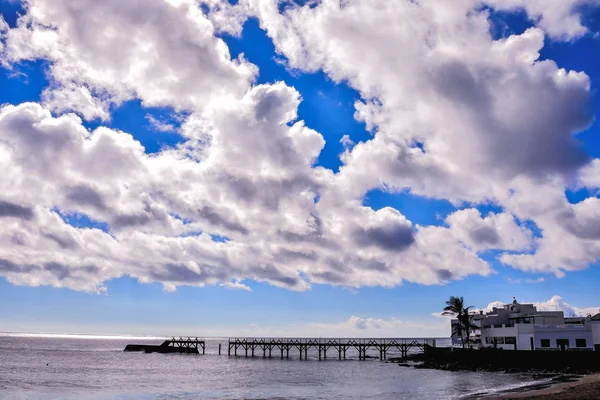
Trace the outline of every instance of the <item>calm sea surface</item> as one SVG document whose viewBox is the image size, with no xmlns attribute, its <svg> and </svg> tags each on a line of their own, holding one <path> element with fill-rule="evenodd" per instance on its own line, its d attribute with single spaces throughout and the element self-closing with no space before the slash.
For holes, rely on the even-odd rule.
<svg viewBox="0 0 600 400">
<path fill-rule="evenodd" d="M 0 399 L 132 399 L 333 399 L 458 399 L 475 393 L 490 392 L 531 384 L 531 379 L 521 376 L 504 374 L 418 370 L 375 360 L 359 361 L 355 359 L 319 361 L 312 359 L 299 361 L 296 353 L 290 352 L 290 360 L 235 357 L 227 357 L 227 340 L 208 339 L 206 355 L 193 355 L 126 353 L 121 350 L 129 343 L 160 344 L 162 340 L 121 339 L 38 336 L 21 336 L 0 334 Z M 223 355 L 217 355 L 219 341 L 223 344 Z"/>
</svg>

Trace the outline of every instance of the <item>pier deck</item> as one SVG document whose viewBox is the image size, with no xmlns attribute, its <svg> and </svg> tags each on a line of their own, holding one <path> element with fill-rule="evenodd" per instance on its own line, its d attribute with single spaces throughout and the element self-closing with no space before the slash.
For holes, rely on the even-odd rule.
<svg viewBox="0 0 600 400">
<path fill-rule="evenodd" d="M 406 357 L 411 350 L 415 352 L 423 352 L 426 345 L 436 347 L 436 339 L 332 339 L 326 338 L 320 339 L 262 338 L 229 338 L 228 347 L 228 356 L 238 356 L 238 350 L 244 357 L 260 355 L 264 358 L 272 358 L 274 352 L 276 357 L 290 359 L 290 350 L 294 349 L 298 351 L 300 360 L 307 360 L 309 348 L 317 351 L 319 360 L 327 360 L 328 351 L 341 360 L 345 360 L 347 351 L 352 349 L 357 351 L 359 360 L 376 357 L 367 355 L 367 351 L 375 352 L 380 360 L 387 360 L 389 350 L 395 350 L 402 358 Z"/>
</svg>

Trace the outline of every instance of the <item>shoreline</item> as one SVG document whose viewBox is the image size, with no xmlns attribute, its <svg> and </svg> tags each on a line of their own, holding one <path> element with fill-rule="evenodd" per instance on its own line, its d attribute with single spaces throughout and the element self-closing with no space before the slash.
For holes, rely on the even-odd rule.
<svg viewBox="0 0 600 400">
<path fill-rule="evenodd" d="M 506 400 L 513 399 L 536 400 L 571 400 L 588 400 L 600 399 L 600 374 L 592 374 L 583 376 L 579 378 L 564 376 L 558 377 L 562 380 L 552 381 L 545 383 L 539 383 L 488 395 L 483 394 L 477 398 L 489 400 Z"/>
<path fill-rule="evenodd" d="M 600 400 L 600 365 L 597 357 L 590 353 L 571 353 L 567 352 L 555 353 L 533 353 L 529 354 L 496 350 L 451 350 L 435 348 L 427 348 L 423 354 L 415 354 L 405 358 L 398 358 L 389 360 L 401 366 L 411 367 L 419 369 L 433 369 L 449 371 L 474 371 L 496 373 L 520 374 L 530 377 L 533 381 L 522 386 L 507 389 L 503 388 L 490 389 L 469 395 L 462 399 L 485 399 L 490 400 L 519 399 L 542 400 Z"/>
</svg>

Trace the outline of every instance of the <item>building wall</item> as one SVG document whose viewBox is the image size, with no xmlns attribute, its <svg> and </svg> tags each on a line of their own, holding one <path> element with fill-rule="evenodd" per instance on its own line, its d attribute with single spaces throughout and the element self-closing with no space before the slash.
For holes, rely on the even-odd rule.
<svg viewBox="0 0 600 400">
<path fill-rule="evenodd" d="M 533 333 L 519 333 L 519 335 L 517 341 L 517 350 L 523 351 L 527 351 L 532 350 L 531 345 L 531 341 L 534 337 Z"/>
<path fill-rule="evenodd" d="M 519 334 L 517 325 L 509 327 L 504 326 L 500 328 L 495 327 L 482 329 L 481 338 L 481 347 L 494 347 L 494 344 L 487 341 L 486 338 L 499 338 L 514 337 L 517 342 L 518 347 L 518 338 L 517 340 Z M 496 347 L 506 350 L 515 350 L 515 344 L 496 343 Z"/>
<path fill-rule="evenodd" d="M 594 345 L 599 345 L 600 347 L 600 322 L 591 322 L 592 332 L 593 341 Z"/>
<path fill-rule="evenodd" d="M 564 315 L 565 314 L 561 311 L 557 312 L 540 312 L 539 315 L 534 318 L 535 324 L 544 325 L 560 325 L 565 324 Z"/>
<path fill-rule="evenodd" d="M 498 338 L 515 337 L 517 350 L 531 350 L 531 340 L 534 336 L 534 324 L 516 324 L 513 326 L 507 326 L 505 325 L 501 328 L 497 328 L 493 327 L 482 330 L 482 340 L 481 347 L 493 347 L 494 345 L 486 340 L 486 337 L 493 338 Z M 515 350 L 515 344 L 497 343 L 495 347 L 507 350 Z"/>
<path fill-rule="evenodd" d="M 528 323 L 544 325 L 561 325 L 565 323 L 563 311 L 537 311 L 535 307 L 530 305 L 526 305 L 512 304 L 500 309 L 494 308 L 493 312 L 481 315 L 481 325 L 491 327 L 495 325 L 503 325 L 515 323 Z"/>
<path fill-rule="evenodd" d="M 534 337 L 534 324 L 516 324 L 519 333 L 518 342 L 518 350 L 532 350 L 532 346 L 531 342 Z"/>
<path fill-rule="evenodd" d="M 482 326 L 501 324 L 507 324 L 508 322 L 508 314 L 503 314 L 501 315 L 488 315 L 483 319 L 480 322 Z"/>
<path fill-rule="evenodd" d="M 576 343 L 576 339 L 586 339 L 586 348 L 590 349 L 594 349 L 594 341 L 592 331 L 592 327 L 589 325 L 576 325 L 572 326 L 568 325 L 560 325 L 556 326 L 534 326 L 534 343 L 536 349 L 542 349 L 542 339 L 550 339 L 550 348 L 560 348 L 557 345 L 557 339 L 567 339 L 569 344 L 569 349 L 577 348 Z"/>
</svg>

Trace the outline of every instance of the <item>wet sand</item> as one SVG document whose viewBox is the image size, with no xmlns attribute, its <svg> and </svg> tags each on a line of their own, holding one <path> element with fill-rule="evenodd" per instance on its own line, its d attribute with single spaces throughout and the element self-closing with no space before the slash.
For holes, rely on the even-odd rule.
<svg viewBox="0 0 600 400">
<path fill-rule="evenodd" d="M 529 387 L 521 388 L 518 392 L 512 391 L 483 398 L 490 400 L 520 399 L 533 400 L 600 400 L 600 374 L 596 374 L 586 376 L 576 381 L 567 380 L 560 383 L 552 384 L 553 383 L 535 385 Z"/>
</svg>

